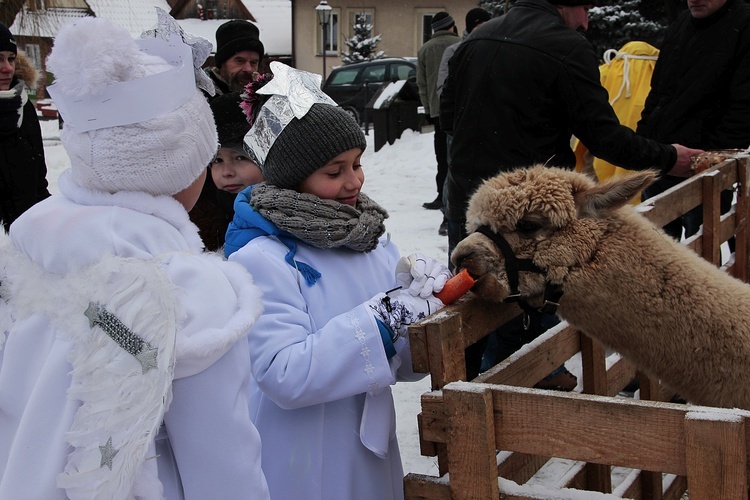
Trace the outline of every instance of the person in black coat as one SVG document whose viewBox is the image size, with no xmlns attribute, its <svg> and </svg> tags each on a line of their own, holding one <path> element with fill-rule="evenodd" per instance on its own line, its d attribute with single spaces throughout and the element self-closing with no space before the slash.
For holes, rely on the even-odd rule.
<svg viewBox="0 0 750 500">
<path fill-rule="evenodd" d="M 647 98 L 637 129 L 638 134 L 663 142 L 678 142 L 687 146 L 706 150 L 745 149 L 750 146 L 750 5 L 740 0 L 688 0 L 688 7 L 669 28 L 664 39 L 651 81 L 651 90 Z M 702 223 L 702 207 L 697 208 L 663 227 L 667 233 L 679 240 L 684 226 L 686 238 L 696 233 Z M 644 190 L 644 198 L 652 197 L 679 183 L 683 179 L 667 175 Z M 721 196 L 721 210 L 725 212 L 731 207 L 732 191 L 724 191 Z"/>
<path fill-rule="evenodd" d="M 26 87 L 36 85 L 37 71 L 22 53 L 18 53 L 15 40 L 6 26 L 0 22 L 0 218 L 6 233 L 14 220 L 34 204 L 49 196 L 46 174 L 46 165 L 40 125 L 33 103 L 28 99 Z"/>
</svg>

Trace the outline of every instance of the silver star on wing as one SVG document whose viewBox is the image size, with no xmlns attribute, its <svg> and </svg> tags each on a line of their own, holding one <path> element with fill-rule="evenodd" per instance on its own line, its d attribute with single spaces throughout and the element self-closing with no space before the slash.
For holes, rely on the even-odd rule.
<svg viewBox="0 0 750 500">
<path fill-rule="evenodd" d="M 147 345 L 149 344 L 144 344 L 142 350 L 134 357 L 141 363 L 142 369 L 142 373 L 145 373 L 149 370 L 158 366 L 157 361 L 158 350 Z"/>
<path fill-rule="evenodd" d="M 104 467 L 106 465 L 112 471 L 112 466 L 113 458 L 118 454 L 119 450 L 114 449 L 112 445 L 112 439 L 110 436 L 105 446 L 99 446 L 99 448 L 101 455 L 100 467 Z"/>
</svg>

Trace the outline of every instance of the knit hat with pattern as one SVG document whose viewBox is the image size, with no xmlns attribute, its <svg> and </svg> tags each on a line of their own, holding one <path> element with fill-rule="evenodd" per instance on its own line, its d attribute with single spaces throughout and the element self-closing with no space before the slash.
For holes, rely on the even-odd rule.
<svg viewBox="0 0 750 500">
<path fill-rule="evenodd" d="M 202 93 L 196 88 L 191 92 L 189 85 L 185 101 L 174 110 L 134 123 L 85 130 L 66 120 L 60 137 L 71 160 L 71 174 L 76 183 L 92 190 L 108 192 L 129 191 L 145 192 L 154 195 L 173 195 L 191 185 L 201 174 L 216 153 L 218 143 L 216 130 L 211 110 Z M 48 68 L 55 74 L 57 91 L 61 99 L 95 103 L 98 95 L 124 82 L 133 81 L 174 69 L 164 58 L 144 53 L 125 29 L 103 18 L 85 18 L 60 29 L 48 60 Z M 153 96 L 141 91 L 128 98 L 127 107 L 145 110 L 143 116 L 148 116 Z M 193 75 L 191 60 L 189 76 Z"/>
<path fill-rule="evenodd" d="M 454 20 L 451 15 L 446 12 L 442 11 L 435 14 L 432 18 L 431 29 L 435 32 L 448 29 L 455 25 Z"/>
<path fill-rule="evenodd" d="M 366 147 L 366 141 L 362 130 L 353 118 L 340 107 L 319 103 L 315 103 L 301 119 L 293 118 L 280 134 L 269 151 L 265 162 L 261 168 L 268 184 L 288 189 L 296 189 L 303 180 L 340 154 L 354 148 L 360 148 L 363 152 Z"/>
</svg>

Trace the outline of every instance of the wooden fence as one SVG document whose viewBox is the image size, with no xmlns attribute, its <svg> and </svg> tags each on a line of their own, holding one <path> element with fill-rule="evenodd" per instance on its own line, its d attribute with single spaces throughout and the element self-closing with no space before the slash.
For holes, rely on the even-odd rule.
<svg viewBox="0 0 750 500">
<path fill-rule="evenodd" d="M 414 371 L 430 373 L 432 390 L 422 396 L 418 420 L 422 455 L 437 457 L 439 477 L 408 473 L 404 482 L 406 499 L 498 499 L 579 498 L 585 489 L 588 498 L 680 499 L 687 491 L 691 499 L 748 499 L 749 411 L 667 403 L 672 395 L 657 382 L 640 373 L 640 400 L 616 396 L 637 373 L 634 367 L 618 356 L 608 356 L 603 346 L 564 323 L 555 327 L 507 359 L 466 383 L 465 349 L 520 313 L 516 305 L 487 303 L 467 297 L 409 329 Z M 704 218 L 703 230 L 684 242 L 687 246 L 741 280 L 748 281 L 748 220 L 750 212 L 750 154 L 739 154 L 639 205 L 641 212 L 659 227 L 702 203 Z M 569 393 L 532 389 L 545 375 L 580 353 L 583 391 Z M 524 486 L 550 459 L 576 460 L 574 470 L 554 486 Z M 721 215 L 719 196 L 724 189 L 734 189 L 736 196 L 731 212 Z M 734 236 L 735 253 L 722 263 L 722 246 Z M 613 490 L 612 467 L 631 471 Z"/>
</svg>

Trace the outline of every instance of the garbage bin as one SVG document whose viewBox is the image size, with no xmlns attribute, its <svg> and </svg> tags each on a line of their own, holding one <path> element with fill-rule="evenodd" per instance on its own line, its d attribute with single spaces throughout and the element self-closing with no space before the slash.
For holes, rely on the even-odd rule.
<svg viewBox="0 0 750 500">
<path fill-rule="evenodd" d="M 386 144 L 393 144 L 406 129 L 419 130 L 419 123 L 418 108 L 421 104 L 418 94 L 411 83 L 406 80 L 399 80 L 394 82 L 389 82 L 382 85 L 367 104 L 368 113 L 372 116 L 374 131 L 374 144 L 376 152 Z"/>
</svg>

